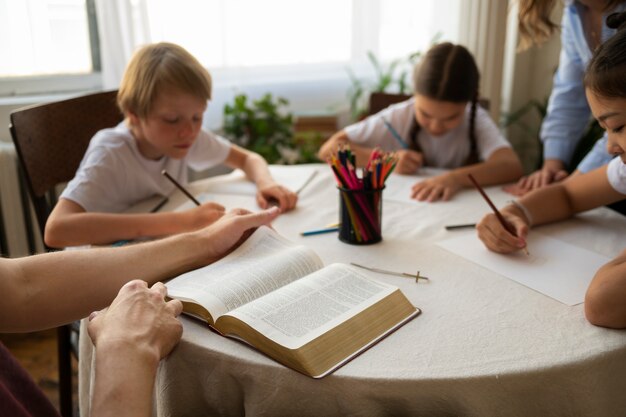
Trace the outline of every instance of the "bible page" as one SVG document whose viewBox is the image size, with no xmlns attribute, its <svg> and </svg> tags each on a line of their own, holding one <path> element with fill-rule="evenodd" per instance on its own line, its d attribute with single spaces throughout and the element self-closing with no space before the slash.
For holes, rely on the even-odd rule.
<svg viewBox="0 0 626 417">
<path fill-rule="evenodd" d="M 312 250 L 304 246 L 295 244 L 284 238 L 268 227 L 263 226 L 258 229 L 237 249 L 222 259 L 210 265 L 181 275 L 167 282 L 168 296 L 186 301 L 190 300 L 201 305 L 210 312 L 214 320 L 221 315 L 273 291 L 322 267 L 323 263 Z"/>
<path fill-rule="evenodd" d="M 265 336 L 290 349 L 296 349 L 323 334 L 394 292 L 396 287 L 370 279 L 359 271 L 347 265 L 341 264 L 332 264 L 261 298 L 228 313 L 246 323 Z"/>
</svg>

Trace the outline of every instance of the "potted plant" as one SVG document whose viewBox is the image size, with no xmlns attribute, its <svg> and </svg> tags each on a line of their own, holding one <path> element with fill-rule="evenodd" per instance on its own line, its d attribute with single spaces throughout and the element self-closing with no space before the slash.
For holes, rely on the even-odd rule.
<svg viewBox="0 0 626 417">
<path fill-rule="evenodd" d="M 245 94 L 237 94 L 232 104 L 225 104 L 223 118 L 223 135 L 235 143 L 259 154 L 270 164 L 290 164 L 314 162 L 318 162 L 316 154 L 323 139 L 318 132 L 302 132 L 294 135 L 294 116 L 287 111 L 288 101 L 280 96 L 275 98 L 268 92 L 258 100 L 249 100 Z"/>
<path fill-rule="evenodd" d="M 538 157 L 535 163 L 531 163 L 529 168 L 533 170 L 538 169 L 543 165 L 543 150 L 542 143 L 539 136 L 541 125 L 547 113 L 548 101 L 548 96 L 541 100 L 532 99 L 515 111 L 509 114 L 504 114 L 501 120 L 501 126 L 505 128 L 515 126 L 521 129 L 524 133 L 526 140 L 517 146 L 517 152 L 525 156 L 527 148 L 533 147 L 538 147 Z M 591 149 L 597 140 L 602 137 L 603 130 L 595 119 L 591 119 L 581 137 L 576 147 L 569 165 L 570 171 L 573 171 Z M 527 120 L 527 115 L 535 113 L 535 123 L 529 123 Z"/>
</svg>

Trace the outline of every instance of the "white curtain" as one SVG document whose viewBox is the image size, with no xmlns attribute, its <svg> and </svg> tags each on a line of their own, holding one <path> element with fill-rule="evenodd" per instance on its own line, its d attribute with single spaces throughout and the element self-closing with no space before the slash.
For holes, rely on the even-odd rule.
<svg viewBox="0 0 626 417">
<path fill-rule="evenodd" d="M 481 95 L 490 100 L 490 112 L 493 119 L 497 121 L 500 115 L 505 49 L 507 33 L 507 12 L 509 1 L 499 0 L 474 0 L 461 2 L 461 17 L 459 36 L 459 42 L 467 46 L 474 56 L 481 73 Z"/>
<path fill-rule="evenodd" d="M 467 46 L 474 55 L 481 73 L 481 95 L 491 101 L 490 111 L 493 118 L 497 121 L 500 113 L 505 52 L 508 0 L 440 0 L 435 10 L 438 16 L 444 16 L 446 8 L 458 9 L 448 13 L 443 21 L 434 23 L 433 31 L 438 27 L 443 27 L 446 21 L 458 21 L 458 32 L 449 34 L 452 39 L 457 38 L 457 42 Z M 99 30 L 103 79 L 103 88 L 108 89 L 118 88 L 126 64 L 137 46 L 154 41 L 151 37 L 147 0 L 96 0 L 96 8 Z M 356 56 L 365 61 L 365 49 L 377 50 L 378 39 L 368 39 L 366 33 L 358 32 L 353 40 L 362 50 Z M 365 7 L 354 8 L 367 13 L 363 16 L 355 16 L 356 20 L 378 15 L 379 8 L 374 0 Z M 369 25 L 356 22 L 351 23 L 357 27 L 370 27 L 381 22 L 366 21 Z M 226 86 L 224 75 L 231 75 L 235 72 L 231 69 L 226 71 L 221 71 L 222 77 L 220 86 Z M 299 97 L 291 97 L 291 101 L 295 103 L 301 101 Z M 257 76 L 249 76 L 249 80 L 258 80 Z M 279 88 L 277 81 L 273 80 L 274 87 Z M 346 78 L 344 69 L 339 76 Z M 214 70 L 215 74 L 220 75 L 220 70 Z M 336 99 L 327 98 L 328 103 Z M 257 72 L 254 67 L 250 72 Z"/>
<path fill-rule="evenodd" d="M 118 87 L 126 65 L 136 47 L 149 41 L 147 22 L 145 18 L 143 3 L 139 3 L 139 7 L 133 5 L 131 0 L 96 0 L 96 9 L 100 42 L 100 52 L 102 67 L 103 89 L 114 89 Z"/>
</svg>

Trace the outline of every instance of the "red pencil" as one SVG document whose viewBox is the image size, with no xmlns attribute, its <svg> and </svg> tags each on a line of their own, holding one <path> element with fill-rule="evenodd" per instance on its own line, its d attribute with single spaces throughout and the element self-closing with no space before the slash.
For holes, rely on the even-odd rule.
<svg viewBox="0 0 626 417">
<path fill-rule="evenodd" d="M 482 188 L 471 174 L 468 174 L 468 177 L 471 181 L 475 187 L 480 193 L 486 201 L 493 211 L 497 218 L 505 229 L 511 234 L 517 238 L 517 234 L 513 225 L 506 221 L 499 211 L 487 195 Z M 527 247 L 523 247 L 524 250 L 527 256 L 529 253 Z"/>
</svg>

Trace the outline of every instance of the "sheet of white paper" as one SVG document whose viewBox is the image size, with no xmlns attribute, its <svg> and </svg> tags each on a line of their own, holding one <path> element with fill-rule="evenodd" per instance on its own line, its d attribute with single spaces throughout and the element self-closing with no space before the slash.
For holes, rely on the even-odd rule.
<svg viewBox="0 0 626 417">
<path fill-rule="evenodd" d="M 294 192 L 299 192 L 317 172 L 316 167 L 306 166 L 287 166 L 273 165 L 269 167 L 271 174 L 278 184 L 282 185 Z M 257 190 L 256 185 L 246 179 L 242 170 L 236 170 L 226 176 L 220 178 L 220 182 L 209 183 L 206 192 L 217 194 L 234 194 L 255 196 Z"/>
<path fill-rule="evenodd" d="M 383 192 L 383 200 L 393 201 L 402 203 L 413 204 L 429 204 L 425 202 L 420 202 L 411 198 L 411 190 L 413 185 L 429 177 L 435 176 L 444 172 L 446 170 L 433 168 L 421 168 L 418 175 L 403 175 L 391 174 L 385 183 L 385 188 Z"/>
<path fill-rule="evenodd" d="M 513 254 L 503 255 L 489 251 L 479 239 L 475 232 L 467 233 L 459 237 L 439 242 L 439 246 L 484 267 L 570 306 L 582 303 L 588 286 L 595 273 L 601 266 L 609 261 L 607 257 L 533 231 L 529 236 L 528 240 L 529 256 L 521 251 Z"/>
</svg>

